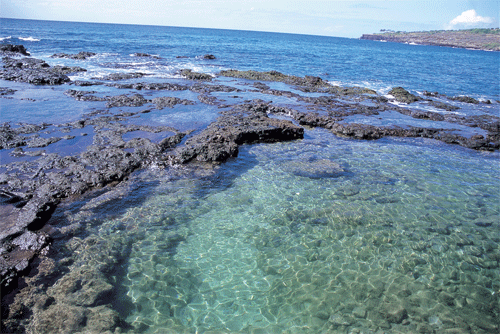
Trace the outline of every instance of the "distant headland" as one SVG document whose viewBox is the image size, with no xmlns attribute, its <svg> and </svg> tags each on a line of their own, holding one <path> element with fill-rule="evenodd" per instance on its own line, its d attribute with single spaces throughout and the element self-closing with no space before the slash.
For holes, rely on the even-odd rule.
<svg viewBox="0 0 500 334">
<path fill-rule="evenodd" d="M 424 45 L 431 45 L 472 49 L 494 51 L 500 51 L 500 29 L 495 28 L 493 29 L 480 29 L 458 30 L 425 31 L 417 32 L 406 32 L 386 30 L 381 30 L 381 33 L 373 34 L 363 34 L 360 39 L 393 42 Z"/>
</svg>

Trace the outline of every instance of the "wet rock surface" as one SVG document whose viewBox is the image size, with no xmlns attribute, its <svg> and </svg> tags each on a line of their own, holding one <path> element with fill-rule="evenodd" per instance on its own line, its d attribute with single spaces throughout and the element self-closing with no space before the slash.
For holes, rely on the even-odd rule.
<svg viewBox="0 0 500 334">
<path fill-rule="evenodd" d="M 29 56 L 30 54 L 23 45 L 18 45 L 6 44 L 4 45 L 0 45 L 0 54 L 1 54 L 9 56 L 13 56 L 20 55 Z"/>
<path fill-rule="evenodd" d="M 53 58 L 62 58 L 78 60 L 84 60 L 90 57 L 97 55 L 96 53 L 83 51 L 76 54 L 72 54 L 58 53 L 51 56 Z"/>
<path fill-rule="evenodd" d="M 97 77 L 92 79 L 104 80 L 117 81 L 131 79 L 141 78 L 147 75 L 147 74 L 139 72 L 135 72 L 137 73 L 114 73 L 101 77 Z"/>
<path fill-rule="evenodd" d="M 182 76 L 188 79 L 192 80 L 211 81 L 213 77 L 211 75 L 203 73 L 193 72 L 192 70 L 188 69 L 182 69 L 180 73 Z"/>
<path fill-rule="evenodd" d="M 60 69 L 52 67 L 42 60 L 31 58 L 23 58 L 19 59 L 7 57 L 2 58 L 3 64 L 3 69 L 0 69 L 0 79 L 11 81 L 24 82 L 36 85 L 60 85 L 69 82 L 70 80 L 66 74 L 62 73 Z M 82 71 L 79 67 L 72 72 Z M 70 73 L 71 69 L 69 67 L 66 73 Z"/>
<path fill-rule="evenodd" d="M 420 100 L 420 98 L 410 93 L 403 88 L 401 87 L 396 87 L 392 89 L 387 93 L 393 96 L 394 96 L 397 101 L 400 102 L 408 104 L 415 102 Z"/>
<path fill-rule="evenodd" d="M 72 238 L 72 230 L 78 230 L 78 224 L 54 228 L 45 224 L 61 204 L 80 198 L 86 193 L 112 187 L 127 179 L 132 173 L 146 167 L 169 168 L 201 164 L 215 166 L 237 156 L 240 145 L 302 139 L 307 128 L 321 127 L 339 136 L 359 140 L 375 140 L 386 137 L 429 138 L 477 150 L 498 150 L 500 146 L 500 118 L 492 115 L 461 115 L 451 112 L 461 109 L 456 103 L 479 105 L 487 103 L 466 97 L 448 98 L 438 93 L 426 93 L 425 99 L 396 86 L 390 93 L 395 99 L 382 96 L 367 88 L 334 86 L 316 76 L 296 77 L 277 72 L 223 71 L 216 76 L 184 69 L 182 82 L 139 82 L 146 75 L 142 73 L 118 73 L 88 81 L 76 81 L 64 94 L 78 101 L 101 103 L 103 110 L 64 124 L 0 124 L 0 150 L 9 150 L 12 162 L 0 166 L 0 210 L 3 220 L 0 232 L 0 267 L 2 292 L 5 298 L 2 302 L 2 326 L 13 331 L 26 327 L 35 332 L 111 332 L 124 325 L 120 317 L 105 300 L 115 292 L 109 274 L 126 255 L 130 244 L 119 242 L 108 245 L 101 240 Z M 71 83 L 68 74 L 85 70 L 78 67 L 51 66 L 44 61 L 32 58 L 9 58 L 13 55 L 26 55 L 27 51 L 19 46 L 2 47 L 3 61 L 0 78 L 38 85 L 56 85 Z M 173 127 L 160 125 L 136 125 L 133 121 L 150 110 L 193 106 L 220 108 L 217 118 L 200 128 L 182 132 Z M 300 164 L 293 161 L 281 167 L 291 174 L 311 178 L 339 177 L 348 174 L 348 168 L 330 160 L 312 158 Z M 391 300 L 381 310 L 377 320 L 380 328 L 390 328 L 390 323 L 404 326 L 409 314 L 408 306 Z M 351 314 L 321 314 L 335 328 L 352 325 L 353 319 L 371 319 L 372 315 L 361 309 L 354 309 Z M 91 133 L 88 143 L 78 151 L 67 155 L 49 151 L 53 146 Z M 402 123 L 391 125 L 378 125 L 357 121 L 357 117 L 380 119 L 390 112 L 404 117 Z M 128 90 L 125 94 L 109 96 L 95 91 L 78 89 L 93 85 Z M 97 248 L 100 253 L 108 247 L 112 255 L 99 258 L 77 258 L 84 250 Z M 286 104 L 254 99 L 235 99 L 247 93 L 258 94 L 262 98 L 288 99 Z M 55 58 L 76 60 L 94 56 L 90 51 L 74 55 L 56 54 Z M 57 252 L 64 248 L 72 262 L 57 263 Z M 16 89 L 1 88 L 0 98 L 15 97 Z M 439 296 L 441 303 L 454 304 L 463 303 L 444 294 Z M 165 92 L 198 95 L 197 100 L 176 96 L 164 96 Z M 435 112 L 415 108 L 419 103 L 436 107 L 444 112 Z M 468 303 L 489 297 L 476 290 Z M 289 85 L 291 90 L 283 90 L 272 87 L 277 82 Z M 405 120 L 425 122 L 420 126 L 404 124 Z M 470 129 L 472 134 L 464 134 L 453 127 Z M 347 190 L 343 196 L 351 196 L 361 190 Z M 408 108 L 396 106 L 393 100 L 408 104 Z M 491 329 L 491 322 L 487 318 L 481 326 Z M 116 108 L 128 107 L 127 112 L 117 113 Z M 482 221 L 475 224 L 480 228 L 490 226 Z M 39 320 L 31 323 L 26 319 L 33 315 Z M 238 87 L 232 86 L 228 78 L 238 81 Z M 157 140 L 148 139 L 147 134 L 157 134 Z M 60 281 L 58 272 L 68 273 Z M 30 275 L 33 270 L 38 270 L 41 275 Z M 137 53 L 136 57 L 150 57 Z M 79 134 L 68 134 L 81 129 Z M 56 136 L 54 128 L 61 131 Z"/>
<path fill-rule="evenodd" d="M 223 113 L 219 118 L 200 133 L 189 138 L 184 145 L 178 148 L 172 157 L 173 161 L 184 164 L 195 159 L 204 162 L 222 162 L 231 157 L 236 157 L 238 153 L 238 147 L 244 144 L 285 141 L 303 138 L 304 128 L 295 125 L 290 121 L 271 118 L 267 115 L 272 109 L 269 105 L 261 103 L 254 103 L 235 106 L 232 110 Z"/>
</svg>

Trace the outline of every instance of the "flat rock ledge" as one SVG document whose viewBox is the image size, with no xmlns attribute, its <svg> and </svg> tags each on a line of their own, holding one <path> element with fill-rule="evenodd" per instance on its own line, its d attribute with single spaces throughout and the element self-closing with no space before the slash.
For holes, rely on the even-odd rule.
<svg viewBox="0 0 500 334">
<path fill-rule="evenodd" d="M 469 29 L 471 30 L 447 31 L 433 31 L 411 32 L 388 32 L 377 34 L 363 34 L 360 39 L 401 43 L 411 44 L 440 46 L 493 51 L 500 51 L 500 35 L 498 29 Z"/>
</svg>

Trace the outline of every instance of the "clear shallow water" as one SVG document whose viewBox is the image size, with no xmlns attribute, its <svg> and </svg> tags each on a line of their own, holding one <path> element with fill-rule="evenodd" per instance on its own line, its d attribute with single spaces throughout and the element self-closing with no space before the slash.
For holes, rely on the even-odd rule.
<svg viewBox="0 0 500 334">
<path fill-rule="evenodd" d="M 365 331 L 390 328 L 394 331 L 411 332 L 426 325 L 435 330 L 458 327 L 464 322 L 476 333 L 489 333 L 498 319 L 500 233 L 498 226 L 500 208 L 498 154 L 484 154 L 438 144 L 433 141 L 385 140 L 367 142 L 342 140 L 324 131 L 307 131 L 306 139 L 291 143 L 245 146 L 238 157 L 222 166 L 215 175 L 203 178 L 182 178 L 175 181 L 162 171 L 143 172 L 142 182 L 155 180 L 152 192 L 140 206 L 129 208 L 124 215 L 103 222 L 92 231 L 99 239 L 119 243 L 133 239 L 130 255 L 123 264 L 125 274 L 122 282 L 130 308 L 123 310 L 134 331 L 149 333 L 259 332 L 270 333 L 350 332 L 356 329 Z M 326 161 L 337 162 L 343 170 L 331 177 L 316 178 L 317 164 L 323 167 Z M 389 315 L 402 309 L 405 316 L 396 321 Z"/>
</svg>

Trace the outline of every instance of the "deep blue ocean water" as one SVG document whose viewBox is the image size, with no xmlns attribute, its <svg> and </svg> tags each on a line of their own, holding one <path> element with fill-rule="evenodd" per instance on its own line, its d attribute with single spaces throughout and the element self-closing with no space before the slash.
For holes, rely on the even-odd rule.
<svg viewBox="0 0 500 334">
<path fill-rule="evenodd" d="M 73 258 L 55 266 L 70 277 L 77 271 L 90 273 L 102 263 L 118 263 L 120 267 L 105 284 L 115 284 L 115 294 L 100 303 L 111 305 L 127 323 L 121 331 L 132 333 L 354 333 L 440 331 L 457 328 L 474 333 L 498 333 L 500 282 L 500 172 L 498 152 L 479 152 L 432 140 L 395 138 L 367 141 L 343 139 L 321 129 L 306 129 L 305 138 L 296 142 L 242 146 L 239 156 L 206 175 L 199 171 L 187 175 L 172 169 L 147 169 L 117 187 L 117 193 L 103 194 L 55 213 L 73 225 L 60 228 L 75 237 L 68 243 L 77 250 Z M 32 56 L 51 63 L 85 67 L 88 71 L 70 76 L 74 80 L 93 80 L 116 72 L 141 72 L 151 74 L 140 81 L 183 83 L 179 70 L 186 68 L 213 75 L 224 69 L 267 71 L 276 70 L 289 75 L 314 75 L 341 86 L 364 86 L 385 94 L 396 85 L 418 94 L 427 89 L 451 96 L 465 95 L 480 99 L 499 100 L 499 53 L 439 47 L 387 43 L 342 38 L 226 30 L 0 19 L 1 43 L 24 44 Z M 69 86 L 41 87 L 2 81 L 0 87 L 10 87 L 17 90 L 12 99 L 0 99 L 0 122 L 63 123 L 104 107 L 102 102 L 79 102 L 62 94 Z M 218 108 L 198 103 L 144 114 L 134 122 L 175 126 L 179 130 L 200 129 L 217 117 Z M 347 171 L 334 177 L 306 177 L 300 168 L 333 161 Z M 466 116 L 480 114 L 499 115 L 498 102 L 490 105 L 461 105 L 457 113 Z M 382 125 L 392 122 L 440 127 L 445 125 L 392 113 L 379 120 Z M 51 58 L 55 52 L 73 54 L 86 50 L 98 54 L 83 61 Z M 103 95 L 122 94 L 128 92 L 105 86 L 85 88 Z M 66 299 L 57 294 L 57 283 L 49 291 L 56 301 L 47 308 L 64 307 Z M 247 91 L 231 98 L 234 103 L 265 96 Z M 44 313 L 40 311 L 29 330 L 40 333 Z M 249 83 L 220 77 L 218 82 L 244 88 Z M 197 101 L 197 93 L 181 90 L 175 96 Z M 128 245 L 129 253 L 118 256 L 111 252 L 119 246 Z M 274 103 L 298 103 L 284 97 L 271 96 Z M 140 92 L 150 98 L 173 92 Z M 279 83 L 269 83 L 274 89 L 294 90 Z M 65 150 L 60 141 L 46 150 Z M 137 53 L 147 53 L 160 58 L 133 56 Z M 203 60 L 204 54 L 214 54 L 216 60 Z"/>
</svg>

